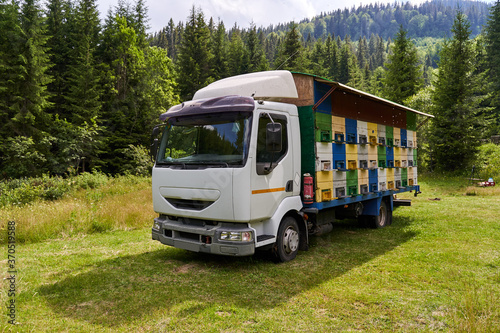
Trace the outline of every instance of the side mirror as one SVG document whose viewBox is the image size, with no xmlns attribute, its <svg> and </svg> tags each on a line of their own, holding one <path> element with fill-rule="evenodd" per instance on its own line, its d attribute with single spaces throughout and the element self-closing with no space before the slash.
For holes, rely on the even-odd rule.
<svg viewBox="0 0 500 333">
<path fill-rule="evenodd" d="M 280 152 L 282 149 L 282 127 L 280 123 L 268 123 L 266 126 L 266 150 L 269 152 Z"/>
</svg>

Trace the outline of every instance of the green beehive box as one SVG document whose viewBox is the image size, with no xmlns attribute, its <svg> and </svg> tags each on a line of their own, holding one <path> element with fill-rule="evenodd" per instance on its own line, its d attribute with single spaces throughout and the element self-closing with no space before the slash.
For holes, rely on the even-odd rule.
<svg viewBox="0 0 500 333">
<path fill-rule="evenodd" d="M 401 182 L 404 187 L 408 186 L 408 169 L 406 168 L 402 168 L 401 171 Z"/>
<path fill-rule="evenodd" d="M 389 147 L 393 147 L 394 143 L 394 139 L 393 128 L 392 126 L 386 126 L 386 145 Z"/>
<path fill-rule="evenodd" d="M 316 142 L 332 142 L 332 118 L 331 114 L 328 114 L 320 112 L 314 112 L 315 122 L 315 130 L 316 128 L 315 138 Z"/>
<path fill-rule="evenodd" d="M 356 170 L 346 171 L 346 181 L 347 191 L 347 195 L 357 195 L 358 193 L 358 171 Z"/>
<path fill-rule="evenodd" d="M 387 167 L 386 162 L 386 147 L 384 146 L 378 146 L 377 148 L 378 166 L 379 167 Z"/>
</svg>

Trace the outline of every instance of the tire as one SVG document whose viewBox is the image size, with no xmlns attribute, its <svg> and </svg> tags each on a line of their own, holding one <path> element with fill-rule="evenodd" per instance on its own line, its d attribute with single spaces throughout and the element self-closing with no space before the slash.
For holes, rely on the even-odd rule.
<svg viewBox="0 0 500 333">
<path fill-rule="evenodd" d="M 278 230 L 277 239 L 275 246 L 274 251 L 276 258 L 279 262 L 286 262 L 294 259 L 298 253 L 300 242 L 300 233 L 297 222 L 294 218 L 290 217 L 285 217 L 281 223 Z"/>
<path fill-rule="evenodd" d="M 389 210 L 385 201 L 383 200 L 382 199 L 379 210 L 379 214 L 378 216 L 374 216 L 372 217 L 371 226 L 372 228 L 377 229 L 385 227 L 391 224 L 392 220 L 392 211 Z"/>
</svg>

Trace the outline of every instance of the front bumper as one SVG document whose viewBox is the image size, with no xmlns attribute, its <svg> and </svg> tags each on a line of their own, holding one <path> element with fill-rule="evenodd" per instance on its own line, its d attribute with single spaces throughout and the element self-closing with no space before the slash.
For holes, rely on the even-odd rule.
<svg viewBox="0 0 500 333">
<path fill-rule="evenodd" d="M 233 256 L 247 256 L 255 253 L 255 230 L 249 227 L 248 224 L 242 223 L 217 222 L 183 218 L 173 219 L 163 216 L 154 219 L 156 228 L 152 228 L 152 239 L 159 241 L 163 244 L 190 251 Z M 232 241 L 220 240 L 220 233 L 229 231 L 240 232 L 252 232 L 253 236 L 251 241 L 246 242 L 242 241 Z"/>
</svg>

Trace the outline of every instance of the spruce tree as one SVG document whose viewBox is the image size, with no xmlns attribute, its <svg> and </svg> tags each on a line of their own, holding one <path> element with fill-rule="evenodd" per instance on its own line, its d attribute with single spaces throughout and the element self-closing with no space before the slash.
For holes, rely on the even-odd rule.
<svg viewBox="0 0 500 333">
<path fill-rule="evenodd" d="M 248 51 L 248 72 L 253 72 L 266 70 L 268 67 L 267 61 L 264 54 L 263 46 L 260 42 L 255 25 L 252 23 L 246 38 L 246 43 Z"/>
<path fill-rule="evenodd" d="M 18 81 L 23 70 L 21 60 L 22 31 L 19 21 L 19 7 L 16 1 L 2 0 L 0 2 L 0 99 L 0 176 L 8 176 L 7 166 L 8 160 L 7 143 L 15 134 L 13 124 L 11 120 L 15 113 L 13 106 L 20 97 L 17 91 L 18 85 Z"/>
<path fill-rule="evenodd" d="M 0 3 L 0 90 L 0 128 L 6 127 L 8 119 L 13 115 L 8 111 L 13 103 L 14 93 L 13 87 L 14 81 L 22 70 L 20 67 L 21 63 L 21 59 L 20 52 L 22 31 L 19 22 L 19 8 L 16 1 L 1 0 Z M 10 130 L 0 132 L 0 140 L 9 134 Z"/>
<path fill-rule="evenodd" d="M 211 74 L 210 65 L 212 56 L 209 46 L 210 38 L 208 26 L 205 22 L 204 15 L 201 10 L 197 11 L 193 5 L 189 18 L 185 27 L 177 61 L 178 80 L 181 98 L 184 100 L 190 100 L 196 91 L 210 83 Z"/>
<path fill-rule="evenodd" d="M 462 13 L 458 10 L 452 29 L 453 38 L 446 40 L 440 53 L 439 70 L 433 94 L 433 113 L 436 118 L 432 121 L 430 140 L 434 166 L 439 170 L 454 171 L 464 171 L 473 157 L 480 142 L 479 138 L 481 117 L 479 115 L 481 111 L 480 104 L 483 98 L 475 95 L 479 83 L 475 74 L 475 57 L 473 43 L 469 38 L 471 33 L 470 24 Z"/>
<path fill-rule="evenodd" d="M 494 4 L 490 9 L 490 14 L 488 22 L 487 21 L 485 40 L 486 38 L 487 61 L 488 59 L 490 80 L 492 84 L 493 96 L 493 106 L 495 109 L 496 119 L 496 123 L 500 128 L 500 1 L 498 0 Z"/>
<path fill-rule="evenodd" d="M 213 56 L 212 61 L 210 67 L 213 71 L 213 76 L 214 80 L 218 80 L 224 78 L 228 76 L 228 44 L 225 29 L 224 23 L 220 20 L 215 31 L 212 37 L 211 47 Z"/>
<path fill-rule="evenodd" d="M 229 43 L 228 58 L 229 75 L 232 76 L 242 74 L 248 72 L 249 64 L 249 57 L 248 52 L 241 37 L 240 30 L 235 26 L 232 31 L 230 45 Z"/>
<path fill-rule="evenodd" d="M 340 51 L 339 65 L 338 72 L 338 82 L 345 84 L 350 80 L 350 67 L 349 65 L 352 54 L 351 52 L 350 45 L 346 42 L 342 47 Z"/>
<path fill-rule="evenodd" d="M 145 125 L 140 122 L 144 116 L 143 109 L 142 80 L 144 68 L 144 53 L 137 41 L 137 36 L 133 27 L 129 25 L 126 17 L 111 14 L 106 21 L 104 36 L 105 50 L 101 50 L 102 54 L 104 72 L 103 79 L 103 85 L 106 93 L 103 97 L 104 104 L 101 111 L 103 124 L 106 129 L 104 134 L 106 143 L 105 150 L 101 157 L 105 165 L 106 172 L 119 172 L 126 157 L 121 154 L 129 145 L 146 144 L 146 136 Z"/>
<path fill-rule="evenodd" d="M 148 14 L 148 9 L 145 0 L 136 0 L 134 8 L 133 18 L 133 22 L 132 26 L 136 32 L 139 46 L 144 49 L 148 46 L 147 37 L 147 29 L 149 28 L 148 21 L 149 21 Z"/>
<path fill-rule="evenodd" d="M 305 71 L 308 67 L 307 60 L 304 53 L 304 48 L 301 41 L 301 37 L 298 28 L 297 24 L 291 23 L 289 30 L 286 34 L 283 42 L 281 43 L 277 59 L 274 64 L 276 68 L 289 70 L 296 71 Z"/>
<path fill-rule="evenodd" d="M 47 72 L 52 76 L 53 80 L 48 86 L 51 96 L 50 100 L 52 105 L 48 112 L 58 115 L 65 119 L 66 115 L 66 99 L 63 97 L 67 94 L 69 86 L 67 81 L 68 71 L 68 67 L 72 58 L 69 51 L 74 48 L 72 36 L 75 28 L 73 21 L 74 15 L 71 1 L 59 0 L 50 0 L 47 6 L 47 33 L 50 37 L 47 43 L 48 52 L 52 66 Z"/>
<path fill-rule="evenodd" d="M 379 67 L 384 65 L 385 59 L 385 51 L 384 42 L 382 38 L 377 35 L 377 42 L 376 51 L 374 57 L 374 64 L 373 64 L 375 68 Z"/>
<path fill-rule="evenodd" d="M 99 64 L 96 58 L 96 51 L 100 41 L 100 22 L 97 7 L 95 0 L 80 0 L 75 11 L 75 22 L 77 29 L 72 36 L 74 47 L 70 53 L 72 62 L 69 66 L 67 81 L 70 87 L 66 95 L 66 112 L 68 119 L 73 125 L 82 126 L 85 122 L 90 123 L 92 119 L 97 119 L 100 115 L 100 110 L 102 106 L 101 97 L 100 72 L 98 68 Z"/>
<path fill-rule="evenodd" d="M 168 51 L 168 56 L 174 61 L 176 61 L 178 48 L 180 43 L 181 37 L 183 30 L 182 24 L 175 26 L 174 22 L 171 18 L 165 30 L 167 47 Z"/>
<path fill-rule="evenodd" d="M 366 38 L 361 38 L 360 36 L 358 43 L 357 51 L 356 56 L 359 68 L 360 68 L 364 69 L 366 64 L 368 63 L 367 57 L 368 49 Z"/>
<path fill-rule="evenodd" d="M 44 19 L 39 4 L 36 0 L 26 0 L 21 9 L 21 17 L 20 19 L 22 32 L 20 53 L 22 58 L 22 62 L 21 66 L 22 71 L 13 83 L 16 90 L 16 100 L 11 108 L 15 113 L 13 119 L 14 130 L 17 135 L 26 136 L 34 136 L 37 140 L 44 136 L 43 132 L 47 131 L 50 124 L 50 116 L 44 111 L 50 104 L 47 86 L 52 80 L 47 72 L 50 67 L 49 58 L 46 45 L 48 37 L 45 33 Z"/>
<path fill-rule="evenodd" d="M 337 45 L 331 35 L 329 35 L 325 43 L 325 61 L 326 71 L 327 77 L 333 80 L 337 80 L 339 69 L 339 64 L 338 53 L 339 53 Z"/>
<path fill-rule="evenodd" d="M 313 74 L 320 76 L 328 77 L 327 72 L 327 62 L 325 58 L 325 50 L 323 42 L 320 38 L 314 44 L 313 48 L 309 54 L 310 62 L 310 68 Z"/>
<path fill-rule="evenodd" d="M 279 36 L 275 33 L 273 32 L 269 34 L 265 40 L 264 48 L 266 56 L 266 58 L 271 66 L 272 68 L 276 68 L 276 66 L 274 62 L 277 57 L 278 48 L 279 44 Z"/>
<path fill-rule="evenodd" d="M 348 59 L 349 75 L 349 81 L 348 79 L 347 85 L 360 90 L 366 90 L 366 85 L 364 75 L 364 68 L 360 68 L 358 61 L 355 55 L 351 54 L 350 58 Z"/>
<path fill-rule="evenodd" d="M 418 56 L 416 47 L 407 36 L 407 32 L 401 25 L 393 45 L 391 48 L 391 52 L 388 57 L 388 62 L 385 64 L 387 69 L 384 81 L 384 96 L 391 101 L 402 104 L 405 99 L 417 93 L 423 83 L 422 76 L 422 71 Z"/>
<path fill-rule="evenodd" d="M 37 1 L 33 0 L 26 0 L 19 11 L 16 1 L 6 8 L 6 13 L 9 25 L 12 30 L 7 33 L 9 40 L 8 49 L 4 49 L 4 58 L 7 54 L 9 59 L 3 69 L 8 90 L 2 92 L 8 94 L 5 104 L 3 119 L 7 122 L 2 124 L 2 135 L 8 129 L 8 136 L 3 139 L 1 150 L 2 170 L 11 177 L 34 176 L 48 171 L 48 167 L 52 158 L 51 151 L 51 146 L 54 139 L 50 133 L 52 124 L 50 115 L 44 111 L 50 106 L 47 85 L 52 81 L 47 72 L 50 66 L 46 48 L 47 38 L 45 32 L 42 12 Z"/>
</svg>

